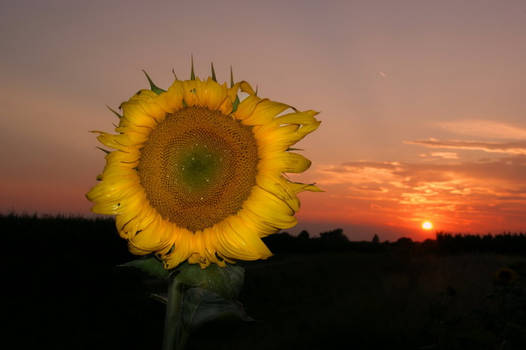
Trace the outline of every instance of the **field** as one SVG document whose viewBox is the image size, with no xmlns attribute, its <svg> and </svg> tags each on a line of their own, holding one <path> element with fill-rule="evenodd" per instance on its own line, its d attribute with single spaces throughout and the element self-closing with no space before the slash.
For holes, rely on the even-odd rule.
<svg viewBox="0 0 526 350">
<path fill-rule="evenodd" d="M 441 254 L 394 248 L 366 252 L 354 250 L 319 250 L 306 253 L 280 252 L 266 262 L 241 263 L 246 269 L 246 280 L 240 299 L 254 322 L 245 323 L 234 321 L 213 322 L 191 335 L 188 349 L 324 349 L 343 344 L 345 348 L 360 349 L 385 348 L 424 349 L 526 349 L 526 260 L 525 256 L 482 253 Z M 149 296 L 153 286 L 135 272 L 114 267 L 134 258 L 127 252 L 125 243 L 116 234 L 111 220 L 94 220 L 3 216 L 1 220 L 4 237 L 4 254 L 7 283 L 3 286 L 9 321 L 8 337 L 13 337 L 18 344 L 17 349 L 49 348 L 62 349 L 160 349 L 164 317 L 164 306 Z"/>
</svg>

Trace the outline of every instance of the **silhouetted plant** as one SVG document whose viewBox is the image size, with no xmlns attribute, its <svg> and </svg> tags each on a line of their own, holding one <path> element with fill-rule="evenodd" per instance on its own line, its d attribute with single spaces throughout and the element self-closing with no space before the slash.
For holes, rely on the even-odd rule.
<svg viewBox="0 0 526 350">
<path fill-rule="evenodd" d="M 310 237 L 308 231 L 304 230 L 303 231 L 302 230 L 298 236 L 298 239 L 301 240 L 308 240 Z"/>
<path fill-rule="evenodd" d="M 296 241 L 296 238 L 292 236 L 287 232 L 282 232 L 268 236 L 263 239 L 271 251 L 275 253 L 290 252 L 294 250 L 294 246 Z"/>
<path fill-rule="evenodd" d="M 332 250 L 343 250 L 349 247 L 349 241 L 347 237 L 343 233 L 343 229 L 339 228 L 337 229 L 321 233 L 320 234 L 320 241 L 322 248 Z"/>
</svg>

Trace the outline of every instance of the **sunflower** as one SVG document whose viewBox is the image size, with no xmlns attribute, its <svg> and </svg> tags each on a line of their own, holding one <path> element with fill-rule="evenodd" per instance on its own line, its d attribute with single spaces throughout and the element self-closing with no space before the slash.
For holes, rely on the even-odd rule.
<svg viewBox="0 0 526 350">
<path fill-rule="evenodd" d="M 310 167 L 310 161 L 289 148 L 318 127 L 321 122 L 315 119 L 317 112 L 310 110 L 301 112 L 286 104 L 260 98 L 246 81 L 234 82 L 232 76 L 230 85 L 217 83 L 212 65 L 212 76 L 205 80 L 195 77 L 192 64 L 191 79 L 183 81 L 176 79 L 167 91 L 158 88 L 147 75 L 152 90 L 141 90 L 120 106 L 122 113 L 113 111 L 121 118 L 114 134 L 97 131 L 99 141 L 114 151 L 106 151 L 106 167 L 97 178 L 98 182 L 85 196 L 94 203 L 92 211 L 96 213 L 115 215 L 119 235 L 127 240 L 130 252 L 137 255 L 155 254 L 169 270 L 182 262 L 199 263 L 203 269 L 211 263 L 223 266 L 229 261 L 266 259 L 272 254 L 260 238 L 293 226 L 298 222 L 294 216 L 300 205 L 297 194 L 302 191 L 321 191 L 315 185 L 290 181 L 283 173 L 301 173 Z M 240 101 L 241 91 L 247 97 Z"/>
</svg>

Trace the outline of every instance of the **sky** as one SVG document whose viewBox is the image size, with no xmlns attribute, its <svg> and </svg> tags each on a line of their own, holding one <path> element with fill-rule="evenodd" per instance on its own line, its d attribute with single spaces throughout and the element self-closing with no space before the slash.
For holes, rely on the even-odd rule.
<svg viewBox="0 0 526 350">
<path fill-rule="evenodd" d="M 141 88 L 148 86 L 140 69 L 146 69 L 159 87 L 168 87 L 173 79 L 172 68 L 180 78 L 189 79 L 190 55 L 194 57 L 197 76 L 207 78 L 212 61 L 219 81 L 227 81 L 231 65 L 237 80 L 245 80 L 258 87 L 259 95 L 306 110 L 319 110 L 320 128 L 297 145 L 313 163 L 307 173 L 291 176 L 296 181 L 315 182 L 326 192 L 299 194 L 303 205 L 298 214 L 299 223 L 292 233 L 307 229 L 312 233 L 341 227 L 351 240 L 370 240 L 375 232 L 383 240 L 406 236 L 418 240 L 433 238 L 436 231 L 480 233 L 526 230 L 526 25 L 526 1 L 371 1 L 0 1 L 0 102 L 2 106 L 0 114 L 0 212 L 89 215 L 90 205 L 84 196 L 105 164 L 94 135 L 87 130 L 112 130 L 115 118 L 105 107 L 116 107 Z M 434 223 L 434 230 L 426 232 L 420 228 L 425 219 Z"/>
</svg>

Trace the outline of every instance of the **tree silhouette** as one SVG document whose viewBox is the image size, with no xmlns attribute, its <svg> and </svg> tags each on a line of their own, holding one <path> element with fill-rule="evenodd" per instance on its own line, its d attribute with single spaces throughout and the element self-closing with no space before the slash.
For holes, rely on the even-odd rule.
<svg viewBox="0 0 526 350">
<path fill-rule="evenodd" d="M 302 231 L 301 231 L 297 238 L 300 240 L 308 240 L 310 237 L 309 233 L 307 232 L 309 231 L 304 230 Z"/>
</svg>

